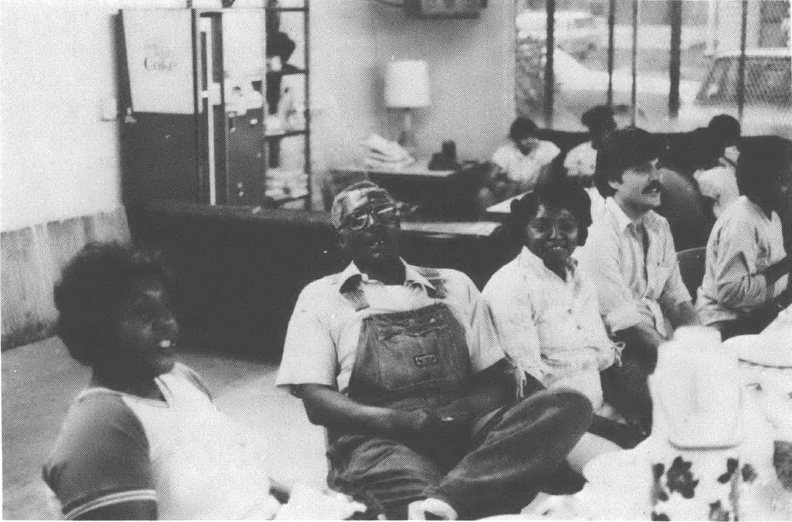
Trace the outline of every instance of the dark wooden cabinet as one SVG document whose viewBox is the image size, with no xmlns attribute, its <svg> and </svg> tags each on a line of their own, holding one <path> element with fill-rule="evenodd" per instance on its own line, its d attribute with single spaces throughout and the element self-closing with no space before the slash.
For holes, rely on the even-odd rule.
<svg viewBox="0 0 792 522">
<path fill-rule="evenodd" d="M 127 110 L 121 126 L 124 203 L 132 206 L 158 200 L 168 200 L 215 205 L 257 205 L 273 207 L 294 200 L 310 201 L 310 121 L 308 109 L 307 29 L 308 7 L 200 9 L 126 9 L 121 11 L 122 57 L 122 99 Z M 295 57 L 297 64 L 272 62 L 267 55 L 267 17 L 280 17 L 282 12 L 301 17 L 289 25 L 290 31 L 299 33 L 296 38 L 301 54 Z M 267 93 L 268 86 L 284 84 L 285 94 Z M 275 99 L 289 102 L 277 107 L 268 107 L 266 101 Z"/>
</svg>

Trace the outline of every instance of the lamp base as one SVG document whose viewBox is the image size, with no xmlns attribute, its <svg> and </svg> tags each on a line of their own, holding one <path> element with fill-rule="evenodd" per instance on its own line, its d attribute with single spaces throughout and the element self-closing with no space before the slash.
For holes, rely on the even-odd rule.
<svg viewBox="0 0 792 522">
<path fill-rule="evenodd" d="M 413 130 L 411 109 L 404 109 L 404 116 L 403 127 L 398 138 L 397 143 L 401 146 L 411 155 L 415 157 L 416 148 L 415 135 Z"/>
</svg>

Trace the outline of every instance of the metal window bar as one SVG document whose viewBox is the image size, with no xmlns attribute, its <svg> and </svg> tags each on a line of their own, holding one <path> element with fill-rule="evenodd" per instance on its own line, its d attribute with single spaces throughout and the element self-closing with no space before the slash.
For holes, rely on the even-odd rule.
<svg viewBox="0 0 792 522">
<path fill-rule="evenodd" d="M 546 52 L 545 78 L 544 85 L 545 92 L 544 101 L 544 115 L 545 123 L 548 128 L 553 128 L 554 104 L 554 88 L 555 84 L 554 65 L 555 31 L 555 0 L 547 0 L 546 9 L 547 14 L 546 29 Z"/>
<path fill-rule="evenodd" d="M 638 24 L 640 12 L 639 7 L 639 0 L 633 0 L 632 8 L 632 30 L 631 69 L 631 125 L 636 126 L 637 106 L 637 65 L 638 33 Z"/>
<path fill-rule="evenodd" d="M 747 31 L 748 0 L 742 0 L 741 26 L 740 53 L 738 73 L 737 98 L 738 112 L 738 119 L 742 121 L 744 113 L 745 91 L 745 75 Z"/>
<path fill-rule="evenodd" d="M 668 113 L 671 118 L 677 118 L 680 106 L 681 55 L 682 39 L 682 0 L 669 0 L 670 44 L 669 71 L 669 76 L 670 82 L 669 86 Z"/>
<path fill-rule="evenodd" d="M 614 59 L 614 46 L 615 30 L 616 8 L 616 0 L 609 0 L 608 29 L 607 72 L 608 70 L 608 83 L 607 102 L 608 106 L 613 106 L 613 81 Z"/>
<path fill-rule="evenodd" d="M 785 62 L 777 52 L 770 57 L 754 52 L 754 48 L 789 48 L 790 0 L 711 0 L 708 5 L 680 0 L 599 0 L 590 4 L 593 17 L 602 17 L 600 48 L 587 52 L 576 47 L 585 36 L 568 34 L 576 28 L 567 21 L 573 11 L 587 10 L 582 0 L 515 0 L 519 14 L 529 12 L 536 27 L 528 31 L 523 24 L 516 32 L 517 52 L 517 110 L 519 114 L 542 120 L 549 127 L 577 127 L 585 105 L 607 103 L 617 109 L 624 107 L 629 122 L 649 126 L 651 130 L 661 130 L 666 120 L 672 125 L 668 130 L 687 130 L 697 125 L 705 125 L 715 106 L 722 106 L 721 112 L 735 114 L 743 123 L 756 120 L 758 114 L 764 119 L 767 105 L 786 108 L 792 104 L 792 95 L 782 84 L 790 75 L 788 57 Z M 579 75 L 570 81 L 570 69 L 563 69 L 572 57 L 593 72 L 590 80 L 599 86 L 600 99 L 583 92 L 580 99 L 569 98 L 588 88 Z M 716 70 L 728 64 L 733 63 L 733 71 L 718 84 L 714 80 Z M 773 119 L 766 126 L 771 133 L 780 124 Z M 662 78 L 664 85 L 658 92 L 657 78 Z M 685 107 L 685 120 L 679 120 L 681 109 Z M 701 117 L 702 121 L 693 121 L 690 117 Z M 735 54 L 722 56 L 731 49 Z M 656 39 L 662 33 L 664 42 Z"/>
</svg>

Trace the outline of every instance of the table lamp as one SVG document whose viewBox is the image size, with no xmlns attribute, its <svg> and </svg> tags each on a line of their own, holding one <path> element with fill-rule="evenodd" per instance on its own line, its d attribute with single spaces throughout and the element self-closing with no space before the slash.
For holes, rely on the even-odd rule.
<svg viewBox="0 0 792 522">
<path fill-rule="evenodd" d="M 398 142 L 412 154 L 415 150 L 415 138 L 412 126 L 412 109 L 430 106 L 430 95 L 428 65 L 425 60 L 399 60 L 389 62 L 385 73 L 385 97 L 386 107 L 393 109 L 399 109 L 403 110 L 404 123 Z"/>
</svg>

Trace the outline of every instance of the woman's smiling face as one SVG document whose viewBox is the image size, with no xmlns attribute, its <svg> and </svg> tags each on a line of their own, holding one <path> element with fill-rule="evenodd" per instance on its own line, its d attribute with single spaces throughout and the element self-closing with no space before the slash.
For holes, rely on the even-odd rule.
<svg viewBox="0 0 792 522">
<path fill-rule="evenodd" d="M 178 336 L 178 325 L 170 308 L 166 291 L 161 282 L 153 278 L 141 277 L 135 281 L 129 294 L 120 307 L 119 317 L 107 363 L 119 368 L 125 368 L 125 376 L 133 380 L 148 380 L 170 371 L 175 363 L 175 348 Z"/>
<path fill-rule="evenodd" d="M 555 271 L 564 267 L 566 263 L 578 244 L 578 222 L 568 209 L 556 209 L 540 204 L 535 215 L 527 224 L 525 228 L 525 244 L 532 253 L 543 260 L 548 268 Z"/>
</svg>

